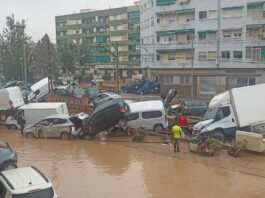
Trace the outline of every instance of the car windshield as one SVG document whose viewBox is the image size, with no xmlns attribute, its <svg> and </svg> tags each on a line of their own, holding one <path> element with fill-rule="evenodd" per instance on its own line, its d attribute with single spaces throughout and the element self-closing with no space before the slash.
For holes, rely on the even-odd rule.
<svg viewBox="0 0 265 198">
<path fill-rule="evenodd" d="M 204 114 L 203 119 L 204 120 L 214 119 L 218 110 L 219 109 L 215 108 L 213 109 L 208 109 L 206 113 Z"/>
<path fill-rule="evenodd" d="M 53 198 L 54 196 L 54 192 L 52 188 L 48 188 L 48 189 L 41 190 L 41 189 L 37 191 L 33 192 L 30 192 L 22 194 L 13 195 L 12 198 Z"/>
</svg>

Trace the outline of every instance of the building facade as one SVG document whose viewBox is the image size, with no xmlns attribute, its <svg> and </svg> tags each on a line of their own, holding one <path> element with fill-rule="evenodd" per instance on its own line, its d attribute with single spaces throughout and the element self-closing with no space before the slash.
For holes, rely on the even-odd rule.
<svg viewBox="0 0 265 198">
<path fill-rule="evenodd" d="M 98 11 L 82 10 L 80 13 L 60 16 L 56 16 L 56 29 L 57 45 L 60 47 L 65 47 L 70 42 L 80 47 L 80 49 L 85 50 L 83 56 L 85 56 L 85 66 L 81 69 L 86 71 L 82 74 L 101 76 L 107 80 L 113 80 L 116 75 L 116 56 L 119 60 L 119 70 L 118 70 L 120 78 L 124 79 L 128 79 L 132 77 L 132 75 L 140 73 L 140 16 L 139 5 L 132 6 Z"/>
<path fill-rule="evenodd" d="M 210 98 L 215 94 L 230 88 L 261 83 L 265 83 L 265 1 L 253 0 L 242 0 L 238 1 L 224 0 L 141 0 L 140 4 L 141 22 L 141 68 L 151 68 L 152 77 L 160 82 L 161 86 L 161 92 L 166 92 L 170 88 L 176 88 L 181 96 L 186 97 Z"/>
</svg>

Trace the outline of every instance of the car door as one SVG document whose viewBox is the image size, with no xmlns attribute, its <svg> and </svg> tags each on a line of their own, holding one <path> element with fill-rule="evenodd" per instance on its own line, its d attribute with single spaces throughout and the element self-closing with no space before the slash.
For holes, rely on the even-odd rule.
<svg viewBox="0 0 265 198">
<path fill-rule="evenodd" d="M 113 104 L 115 105 L 110 106 L 105 109 L 104 110 L 105 124 L 108 128 L 109 127 L 116 125 L 118 120 L 120 119 L 118 111 L 118 107 L 119 108 L 117 104 Z"/>
<path fill-rule="evenodd" d="M 69 132 L 69 130 L 67 126 L 66 125 L 67 120 L 65 119 L 57 118 L 53 118 L 48 128 L 46 129 L 49 136 L 50 137 L 60 137 L 61 133 L 61 132 L 66 131 L 64 132 Z"/>
<path fill-rule="evenodd" d="M 92 128 L 97 130 L 100 131 L 105 128 L 106 128 L 107 122 L 108 121 L 104 119 L 106 119 L 104 113 L 102 109 L 101 111 L 99 111 L 93 115 L 91 119 L 89 120 L 89 124 Z"/>
<path fill-rule="evenodd" d="M 141 126 L 150 130 L 152 130 L 156 124 L 162 124 L 163 126 L 162 113 L 161 111 L 145 111 L 147 112 L 142 112 L 142 121 Z"/>
<path fill-rule="evenodd" d="M 142 127 L 141 124 L 140 116 L 138 112 L 136 113 L 131 113 L 128 117 L 128 126 L 132 128 L 137 128 Z"/>
<path fill-rule="evenodd" d="M 36 126 L 36 130 L 35 133 L 37 137 L 49 137 L 49 133 L 48 135 L 47 130 L 49 127 L 50 123 L 52 123 L 52 119 L 45 119 L 41 121 L 36 125 L 34 126 Z"/>
</svg>

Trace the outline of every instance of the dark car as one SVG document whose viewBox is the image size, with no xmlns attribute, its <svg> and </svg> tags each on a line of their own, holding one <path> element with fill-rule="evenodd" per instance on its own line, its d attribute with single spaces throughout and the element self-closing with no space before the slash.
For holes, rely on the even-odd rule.
<svg viewBox="0 0 265 198">
<path fill-rule="evenodd" d="M 130 112 L 129 106 L 121 99 L 116 99 L 109 101 L 97 107 L 92 113 L 88 121 L 88 125 L 93 129 L 91 130 L 95 130 L 98 132 L 104 131 L 118 124 L 121 128 L 122 127 L 126 126 L 127 122 L 127 118 Z"/>
<path fill-rule="evenodd" d="M 145 84 L 144 81 L 140 80 L 134 80 L 134 81 L 130 83 L 125 85 L 125 86 L 122 87 L 122 91 L 125 93 L 136 93 L 138 89 L 139 89 Z"/>
<path fill-rule="evenodd" d="M 0 140 L 0 171 L 6 170 L 14 168 L 17 168 L 17 164 L 16 166 L 17 160 L 17 155 L 15 151 L 9 146 L 9 144 Z"/>
<path fill-rule="evenodd" d="M 206 112 L 208 108 L 207 103 L 205 101 L 195 100 L 187 100 L 189 101 L 185 101 L 182 103 L 183 113 L 185 113 L 187 115 L 194 115 L 203 116 Z"/>
<path fill-rule="evenodd" d="M 146 94 L 150 93 L 154 93 L 158 92 L 160 86 L 158 82 L 154 81 L 150 81 L 150 82 L 145 83 L 145 85 L 140 88 L 137 92 L 137 94 L 143 95 Z"/>
</svg>

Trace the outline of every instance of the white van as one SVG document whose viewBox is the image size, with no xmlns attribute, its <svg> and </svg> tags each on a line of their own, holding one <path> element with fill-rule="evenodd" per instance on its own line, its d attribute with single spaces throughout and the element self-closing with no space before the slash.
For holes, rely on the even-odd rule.
<svg viewBox="0 0 265 198">
<path fill-rule="evenodd" d="M 62 102 L 58 103 L 54 102 L 51 102 L 47 103 L 29 103 L 24 105 L 17 109 L 20 111 L 23 111 L 24 113 L 24 117 L 26 121 L 26 125 L 32 124 L 37 122 L 48 116 L 56 114 L 69 114 L 67 106 L 67 104 Z M 5 124 L 7 128 L 12 129 L 19 129 L 20 127 L 17 122 L 16 118 L 12 116 L 10 116 L 6 119 L 6 123 Z"/>
<path fill-rule="evenodd" d="M 37 102 L 42 101 L 43 101 L 44 98 L 48 95 L 49 89 L 49 82 L 48 77 L 45 78 L 39 81 L 31 86 L 29 91 L 31 92 L 29 94 L 28 92 L 27 98 L 28 96 L 28 101 L 33 101 L 33 100 Z"/>
<path fill-rule="evenodd" d="M 24 167 L 22 168 L 12 169 L 0 172 L 0 197 L 3 198 L 11 198 L 18 197 L 16 198 L 23 197 L 36 197 L 43 198 L 41 197 L 50 198 L 58 198 L 58 197 L 54 189 L 52 184 L 46 176 L 36 168 L 34 167 Z"/>
<path fill-rule="evenodd" d="M 1 120 L 6 120 L 7 117 L 12 114 L 12 111 L 17 108 L 25 104 L 24 101 L 22 93 L 19 87 L 8 87 L 10 88 L 1 89 L 0 92 L 0 114 Z"/>
<path fill-rule="evenodd" d="M 163 129 L 168 127 L 168 122 L 166 118 L 166 115 L 164 106 L 162 101 L 160 100 L 155 100 L 151 101 L 145 101 L 129 103 L 130 111 L 130 113 L 127 125 L 132 128 L 140 128 L 140 127 L 144 128 L 148 130 L 153 130 L 157 132 L 162 131 Z"/>
</svg>

